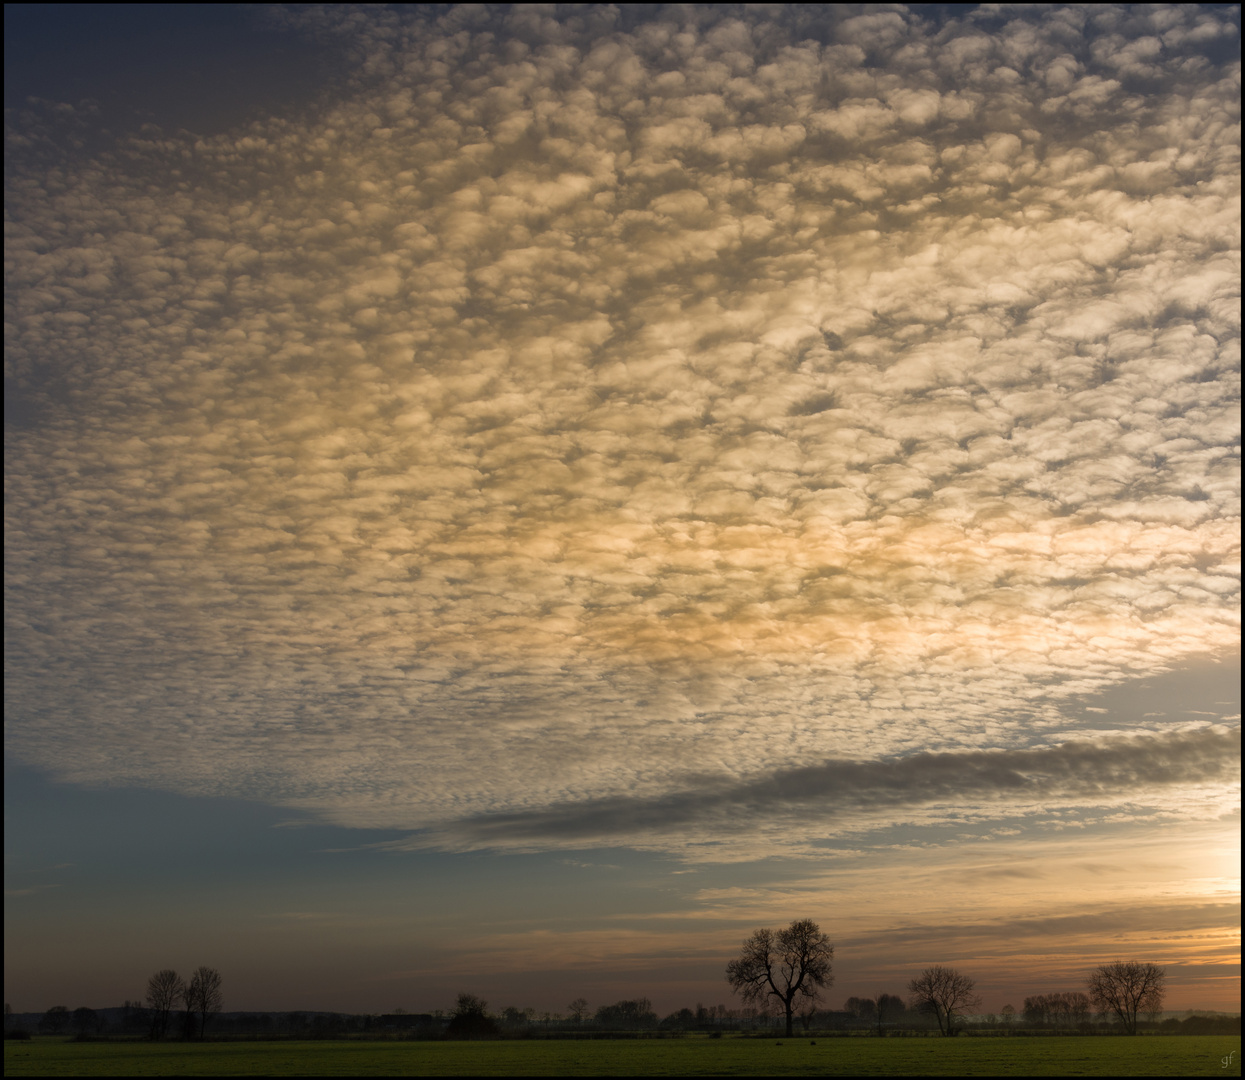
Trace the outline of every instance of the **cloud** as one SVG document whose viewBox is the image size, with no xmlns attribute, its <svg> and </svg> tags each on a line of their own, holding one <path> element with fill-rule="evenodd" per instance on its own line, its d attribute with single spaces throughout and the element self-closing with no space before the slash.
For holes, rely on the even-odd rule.
<svg viewBox="0 0 1245 1080">
<path fill-rule="evenodd" d="M 31 420 L 6 432 L 6 669 L 9 751 L 66 779 L 268 799 L 349 824 L 414 829 L 543 813 L 553 827 L 563 806 L 678 807 L 689 774 L 710 773 L 742 791 L 760 775 L 794 776 L 808 760 L 969 762 L 988 749 L 1019 755 L 1065 727 L 1067 698 L 1233 647 L 1237 639 L 1239 330 L 1237 68 L 1206 43 L 1235 40 L 1229 9 L 1097 12 L 994 9 L 936 23 L 918 11 L 462 9 L 314 9 L 276 12 L 288 32 L 319 36 L 353 58 L 354 70 L 309 116 L 277 115 L 211 138 L 147 127 L 91 159 L 72 146 L 91 112 L 33 101 L 8 117 L 6 382 Z M 884 795 L 863 764 L 838 766 L 860 805 Z"/>
<path fill-rule="evenodd" d="M 793 818 L 802 824 L 804 846 L 830 835 L 863 831 L 913 816 L 919 822 L 1040 812 L 1044 806 L 1123 805 L 1133 807 L 1162 797 L 1163 789 L 1178 788 L 1185 799 L 1191 789 L 1233 783 L 1239 772 L 1240 731 L 1209 727 L 1165 735 L 1111 737 L 1039 749 L 931 754 L 875 762 L 833 761 L 742 782 L 706 779 L 696 786 L 647 799 L 612 798 L 518 813 L 489 815 L 461 821 L 441 833 L 387 846 L 505 847 L 514 844 L 588 846 L 622 838 L 654 844 L 654 836 L 712 835 L 729 846 L 735 835 L 787 830 Z"/>
</svg>

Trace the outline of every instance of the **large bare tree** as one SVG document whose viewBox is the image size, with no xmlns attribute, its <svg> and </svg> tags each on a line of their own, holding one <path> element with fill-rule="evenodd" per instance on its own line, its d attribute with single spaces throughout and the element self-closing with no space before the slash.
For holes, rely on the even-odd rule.
<svg viewBox="0 0 1245 1080">
<path fill-rule="evenodd" d="M 152 1019 L 151 1032 L 152 1038 L 161 1038 L 166 1034 L 171 1012 L 178 1001 L 184 996 L 185 986 L 179 975 L 172 969 L 164 969 L 152 975 L 148 981 L 146 999 L 148 1005 L 152 1010 Z"/>
<path fill-rule="evenodd" d="M 183 995 L 188 1011 L 198 1013 L 200 1021 L 199 1039 L 203 1038 L 207 1018 L 219 1012 L 223 1003 L 223 997 L 221 989 L 222 977 L 216 969 L 201 965 L 194 973 Z"/>
<path fill-rule="evenodd" d="M 974 980 L 951 968 L 936 965 L 926 969 L 909 984 L 913 1009 L 935 1014 L 942 1036 L 954 1036 L 957 1031 L 955 1024 L 958 1013 L 980 1006 L 981 1000 L 974 992 Z"/>
<path fill-rule="evenodd" d="M 764 1006 L 771 997 L 780 1003 L 785 1013 L 787 1037 L 793 1035 L 793 1017 L 797 999 L 817 999 L 819 989 L 833 984 L 831 969 L 834 948 L 827 937 L 812 920 L 796 920 L 785 930 L 758 929 L 743 944 L 741 956 L 727 964 L 726 979 L 744 1001 Z"/>
<path fill-rule="evenodd" d="M 1087 980 L 1090 999 L 1099 1011 L 1116 1016 L 1124 1025 L 1129 1034 L 1136 1034 L 1138 1012 L 1157 1012 L 1161 1010 L 1165 992 L 1165 969 L 1151 963 L 1133 960 L 1116 962 L 1100 965 Z"/>
</svg>

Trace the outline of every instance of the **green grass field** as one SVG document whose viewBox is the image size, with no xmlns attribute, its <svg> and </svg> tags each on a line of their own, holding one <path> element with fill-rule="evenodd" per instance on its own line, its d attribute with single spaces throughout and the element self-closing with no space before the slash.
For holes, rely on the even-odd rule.
<svg viewBox="0 0 1245 1080">
<path fill-rule="evenodd" d="M 1091 1037 L 920 1039 L 820 1038 L 812 1045 L 807 1037 L 788 1040 L 726 1039 L 452 1042 L 368 1042 L 364 1041 L 185 1043 L 81 1043 L 51 1038 L 5 1043 L 6 1076 L 377 1075 L 853 1075 L 1240 1076 L 1240 1038 L 1235 1036 Z"/>
</svg>

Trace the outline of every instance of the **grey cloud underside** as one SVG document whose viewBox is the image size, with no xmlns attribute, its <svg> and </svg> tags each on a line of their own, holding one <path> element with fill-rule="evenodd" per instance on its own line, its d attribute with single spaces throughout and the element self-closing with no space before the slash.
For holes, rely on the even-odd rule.
<svg viewBox="0 0 1245 1080">
<path fill-rule="evenodd" d="M 1023 749 L 1071 726 L 1061 702 L 1237 644 L 1239 605 L 1239 17 L 1233 9 L 1017 9 L 936 24 L 913 12 L 800 5 L 782 9 L 665 8 L 630 23 L 606 6 L 553 16 L 541 9 L 306 8 L 281 15 L 296 31 L 324 34 L 358 63 L 315 116 L 277 117 L 213 139 L 151 130 L 88 162 L 71 152 L 90 107 L 36 102 L 8 118 L 5 372 L 32 405 L 32 423 L 6 432 L 6 737 L 9 750 L 68 779 L 260 797 L 315 809 L 347 824 L 408 828 L 604 799 L 664 799 L 695 772 L 747 779 L 831 756 L 860 761 L 946 750 Z"/>
<path fill-rule="evenodd" d="M 741 783 L 719 780 L 649 799 L 611 798 L 529 812 L 487 815 L 461 821 L 417 843 L 504 847 L 520 841 L 607 841 L 612 837 L 638 837 L 685 830 L 694 823 L 714 822 L 715 831 L 756 830 L 759 823 L 794 816 L 812 833 L 845 820 L 860 829 L 895 820 L 895 811 L 938 805 L 955 810 L 957 817 L 968 812 L 1014 813 L 1048 803 L 1101 805 L 1119 800 L 1142 806 L 1162 788 L 1239 783 L 1240 731 L 1220 728 L 1207 728 L 1148 737 L 1119 737 L 1069 742 L 1057 747 L 1015 751 L 920 754 L 897 760 L 873 762 L 832 761 Z"/>
</svg>

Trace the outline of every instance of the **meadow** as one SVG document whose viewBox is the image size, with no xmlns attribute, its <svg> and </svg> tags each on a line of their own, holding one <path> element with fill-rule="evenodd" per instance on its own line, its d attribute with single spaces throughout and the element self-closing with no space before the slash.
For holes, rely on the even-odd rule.
<svg viewBox="0 0 1245 1080">
<path fill-rule="evenodd" d="M 5 1043 L 6 1076 L 234 1076 L 257 1075 L 277 1076 L 610 1075 L 942 1075 L 1149 1076 L 1240 1075 L 1240 1038 L 1236 1036 L 1098 1037 L 911 1038 L 878 1040 L 855 1038 L 612 1040 L 531 1040 L 464 1042 L 402 1042 L 346 1041 L 184 1043 L 84 1042 L 47 1038 Z"/>
</svg>

